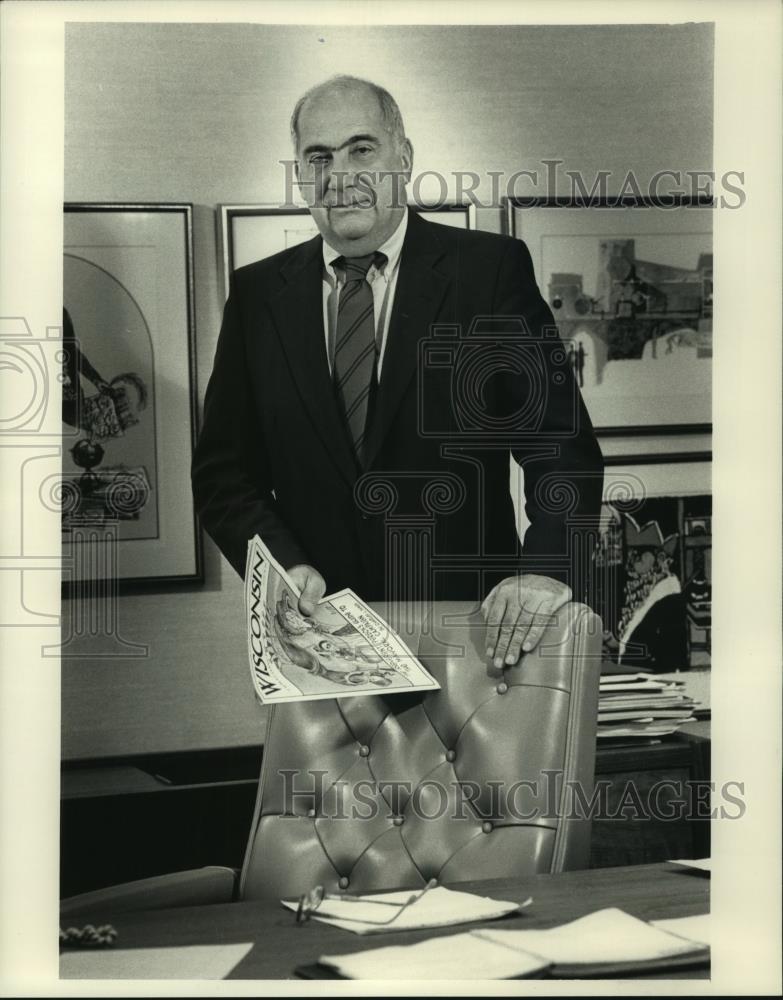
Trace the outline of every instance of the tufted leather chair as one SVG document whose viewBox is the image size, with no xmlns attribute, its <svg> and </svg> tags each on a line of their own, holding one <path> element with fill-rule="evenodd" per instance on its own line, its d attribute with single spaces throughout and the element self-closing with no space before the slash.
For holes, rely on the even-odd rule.
<svg viewBox="0 0 783 1000">
<path fill-rule="evenodd" d="M 485 623 L 473 605 L 435 604 L 425 628 L 415 620 L 419 608 L 410 606 L 411 623 L 388 618 L 442 686 L 426 694 L 344 698 L 275 706 L 268 714 L 262 771 L 246 856 L 238 884 L 233 870 L 217 866 L 165 875 L 85 893 L 61 902 L 61 917 L 101 911 L 108 917 L 123 910 L 224 902 L 234 898 L 292 897 L 319 884 L 331 891 L 361 891 L 422 886 L 432 877 L 444 883 L 587 867 L 591 822 L 568 815 L 566 785 L 578 783 L 589 801 L 594 776 L 601 635 L 599 619 L 584 604 L 566 604 L 535 650 L 514 666 L 496 669 L 485 660 Z"/>
<path fill-rule="evenodd" d="M 564 607 L 538 647 L 514 666 L 496 670 L 485 657 L 485 626 L 480 614 L 466 605 L 437 605 L 419 641 L 418 656 L 440 683 L 441 690 L 422 694 L 348 698 L 275 706 L 269 714 L 263 765 L 253 824 L 240 884 L 241 898 L 292 896 L 321 884 L 330 891 L 360 892 L 384 888 L 422 886 L 432 877 L 443 883 L 586 867 L 589 852 L 590 820 L 558 816 L 565 783 L 579 782 L 588 798 L 593 786 L 601 637 L 599 620 L 586 606 L 572 603 Z"/>
</svg>

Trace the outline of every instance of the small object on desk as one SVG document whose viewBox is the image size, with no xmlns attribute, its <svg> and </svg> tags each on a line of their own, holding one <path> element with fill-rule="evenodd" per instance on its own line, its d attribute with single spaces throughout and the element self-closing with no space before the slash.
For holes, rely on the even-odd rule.
<svg viewBox="0 0 783 1000">
<path fill-rule="evenodd" d="M 711 873 L 711 858 L 705 858 L 701 859 L 672 859 L 670 863 L 708 873 Z"/>
<path fill-rule="evenodd" d="M 490 898 L 440 887 L 424 887 L 411 902 L 412 893 L 407 890 L 361 896 L 342 897 L 324 893 L 321 902 L 309 912 L 311 919 L 360 934 L 366 934 L 459 925 L 465 923 L 495 919 L 518 911 L 532 902 L 530 898 L 521 903 L 494 900 Z M 282 900 L 283 905 L 298 914 L 309 907 L 305 896 L 296 901 Z M 394 922 L 381 910 L 394 907 Z"/>
<path fill-rule="evenodd" d="M 81 928 L 70 926 L 65 929 L 59 928 L 59 944 L 61 948 L 99 948 L 112 946 L 117 938 L 117 930 L 110 924 L 102 925 L 96 928 L 93 924 L 88 924 Z"/>
<path fill-rule="evenodd" d="M 681 931 L 687 929 L 676 920 L 681 932 L 674 933 L 634 917 L 617 908 L 608 908 L 556 927 L 542 930 L 502 930 L 486 927 L 461 934 L 433 939 L 410 946 L 381 948 L 354 954 L 320 957 L 319 966 L 344 978 L 383 979 L 496 979 L 519 978 L 545 973 L 550 976 L 582 978 L 590 976 L 632 974 L 707 963 L 710 951 L 702 940 L 688 939 Z M 303 968 L 299 973 L 308 976 L 316 970 Z M 704 934 L 700 926 L 695 929 L 701 938 Z"/>
</svg>

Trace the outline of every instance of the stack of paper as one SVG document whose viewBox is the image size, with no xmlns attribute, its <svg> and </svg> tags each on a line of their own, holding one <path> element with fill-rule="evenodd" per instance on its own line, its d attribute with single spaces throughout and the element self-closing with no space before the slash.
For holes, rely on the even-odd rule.
<svg viewBox="0 0 783 1000">
<path fill-rule="evenodd" d="M 646 737 L 667 735 L 674 732 L 684 723 L 694 721 L 693 710 L 695 706 L 694 700 L 685 693 L 683 681 L 667 680 L 644 673 L 602 675 L 600 681 L 598 715 L 598 738 L 617 737 Z"/>
<path fill-rule="evenodd" d="M 322 956 L 318 964 L 351 979 L 503 979 L 545 974 L 563 977 L 578 977 L 640 973 L 706 963 L 709 957 L 707 917 L 659 922 L 657 926 L 634 917 L 615 907 L 595 912 L 566 924 L 542 930 L 508 930 L 484 928 L 461 934 L 433 939 L 409 946 L 380 948 L 353 954 Z"/>
</svg>

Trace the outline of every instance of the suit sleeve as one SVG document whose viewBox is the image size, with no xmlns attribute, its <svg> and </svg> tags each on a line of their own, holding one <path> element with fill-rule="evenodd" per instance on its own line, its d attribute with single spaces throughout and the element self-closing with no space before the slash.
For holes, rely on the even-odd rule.
<svg viewBox="0 0 783 1000">
<path fill-rule="evenodd" d="M 248 541 L 257 533 L 283 568 L 310 561 L 279 513 L 274 497 L 267 455 L 252 397 L 239 312 L 238 295 L 233 289 L 226 304 L 212 372 L 205 395 L 203 423 L 194 454 L 191 473 L 195 505 L 203 526 L 236 571 L 244 577 Z"/>
<path fill-rule="evenodd" d="M 575 600 L 586 600 L 589 558 L 586 552 L 598 526 L 603 488 L 603 457 L 551 313 L 536 284 L 531 257 L 523 241 L 511 241 L 500 266 L 495 299 L 494 316 L 520 318 L 518 347 L 522 371 L 527 367 L 531 374 L 509 373 L 502 379 L 503 410 L 522 415 L 514 429 L 513 458 L 522 466 L 524 478 L 525 512 L 530 523 L 523 540 L 520 572 L 545 574 L 570 585 Z"/>
</svg>

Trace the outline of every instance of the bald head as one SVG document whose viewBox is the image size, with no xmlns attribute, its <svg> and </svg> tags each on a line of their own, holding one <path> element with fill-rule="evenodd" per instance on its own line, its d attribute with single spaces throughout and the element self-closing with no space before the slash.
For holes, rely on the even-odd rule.
<svg viewBox="0 0 783 1000">
<path fill-rule="evenodd" d="M 348 75 L 338 75 L 316 85 L 299 98 L 292 113 L 290 125 L 291 135 L 295 151 L 299 155 L 300 118 L 309 103 L 325 98 L 347 99 L 352 96 L 363 97 L 377 103 L 386 130 L 398 146 L 405 140 L 405 130 L 401 113 L 396 101 L 386 89 L 368 80 Z"/>
</svg>

